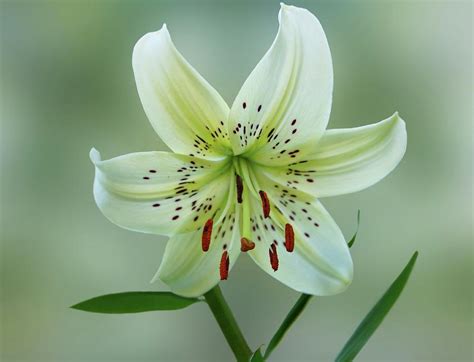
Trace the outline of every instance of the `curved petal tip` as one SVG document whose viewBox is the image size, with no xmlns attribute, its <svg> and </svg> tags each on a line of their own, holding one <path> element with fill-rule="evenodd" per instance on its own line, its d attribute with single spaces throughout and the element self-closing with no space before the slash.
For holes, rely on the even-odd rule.
<svg viewBox="0 0 474 362">
<path fill-rule="evenodd" d="M 295 10 L 303 10 L 308 11 L 307 9 L 299 7 L 292 5 L 288 5 L 283 2 L 280 2 L 280 12 Z"/>
<path fill-rule="evenodd" d="M 280 21 L 281 14 L 285 12 L 289 11 L 292 6 L 290 5 L 288 5 L 282 2 L 280 2 L 280 10 L 278 16 L 279 14 L 279 19 Z"/>
<path fill-rule="evenodd" d="M 136 56 L 136 52 L 140 49 L 147 48 L 149 48 L 150 44 L 157 44 L 156 42 L 161 40 L 159 39 L 166 39 L 170 40 L 170 36 L 166 23 L 163 23 L 162 27 L 159 29 L 155 31 L 149 32 L 143 35 L 137 42 L 134 47 L 132 59 Z"/>
<path fill-rule="evenodd" d="M 100 153 L 97 149 L 93 148 L 90 151 L 89 156 L 92 163 L 96 164 L 101 161 L 101 157 Z"/>
<path fill-rule="evenodd" d="M 406 134 L 406 122 L 400 116 L 398 111 L 396 111 L 388 120 L 389 122 L 395 124 L 393 125 L 400 124 L 401 127 L 402 126 Z M 405 136 L 406 138 L 406 135 Z"/>
<path fill-rule="evenodd" d="M 162 27 L 158 30 L 154 32 L 158 35 L 162 33 L 163 33 L 169 36 L 169 33 L 168 28 L 166 23 L 163 23 Z"/>
</svg>

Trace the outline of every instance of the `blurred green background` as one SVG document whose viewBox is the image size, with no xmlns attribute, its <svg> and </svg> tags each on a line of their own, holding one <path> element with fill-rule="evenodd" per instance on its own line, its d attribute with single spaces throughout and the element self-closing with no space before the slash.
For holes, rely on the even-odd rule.
<svg viewBox="0 0 474 362">
<path fill-rule="evenodd" d="M 182 311 L 118 316 L 88 314 L 67 308 L 76 302 L 105 293 L 132 290 L 164 290 L 164 283 L 148 284 L 160 262 L 165 243 L 163 238 L 125 231 L 108 222 L 96 208 L 92 195 L 93 168 L 87 153 L 95 145 L 106 158 L 135 151 L 166 149 L 147 121 L 136 92 L 131 65 L 132 48 L 139 37 L 167 23 L 178 49 L 231 104 L 244 80 L 273 41 L 277 28 L 279 1 L 0 1 L 1 8 L 1 304 L 2 360 L 51 361 L 229 360 L 232 354 L 204 303 Z M 360 360 L 471 360 L 473 271 L 472 202 L 473 167 L 472 126 L 472 4 L 468 2 L 295 1 L 295 5 L 307 7 L 319 18 L 327 34 L 334 62 L 335 88 L 330 128 L 351 127 L 376 122 L 398 110 L 407 123 L 409 140 L 406 156 L 396 171 L 376 186 L 356 194 L 323 200 L 348 238 L 354 232 L 357 208 L 362 210 L 361 230 L 354 249 L 355 280 L 346 294 L 315 299 L 272 357 L 276 360 L 331 360 L 362 318 L 417 249 L 421 252 L 414 274 L 399 302 L 360 355 Z M 222 288 L 254 349 L 267 342 L 298 295 L 262 272 L 244 255 Z"/>
</svg>

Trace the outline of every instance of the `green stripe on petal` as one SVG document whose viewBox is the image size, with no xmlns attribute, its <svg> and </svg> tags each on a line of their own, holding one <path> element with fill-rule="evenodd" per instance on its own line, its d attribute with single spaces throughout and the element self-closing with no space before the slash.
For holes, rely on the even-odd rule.
<svg viewBox="0 0 474 362">
<path fill-rule="evenodd" d="M 145 111 L 154 129 L 162 139 L 174 152 L 193 155 L 198 157 L 213 158 L 220 155 L 230 153 L 226 122 L 229 114 L 229 108 L 217 91 L 209 85 L 206 81 L 184 58 L 177 50 L 172 42 L 169 32 L 165 25 L 158 31 L 146 34 L 136 43 L 133 54 L 133 67 L 138 91 Z"/>
<path fill-rule="evenodd" d="M 246 155 L 256 162 L 269 165 L 283 165 L 299 159 L 309 144 L 314 144 L 323 134 L 328 121 L 332 99 L 333 77 L 331 55 L 323 29 L 315 16 L 305 9 L 282 4 L 279 16 L 280 28 L 272 46 L 249 76 L 239 93 L 231 109 L 229 124 L 229 132 L 234 153 Z"/>
<path fill-rule="evenodd" d="M 262 167 L 261 172 L 276 184 L 289 187 L 295 187 L 315 197 L 324 197 L 345 194 L 362 190 L 374 184 L 384 178 L 399 164 L 406 150 L 407 138 L 405 123 L 396 113 L 389 118 L 378 123 L 356 128 L 327 130 L 313 152 L 303 159 L 286 167 L 276 168 Z"/>
<path fill-rule="evenodd" d="M 161 265 L 153 281 L 158 277 L 169 286 L 174 293 L 188 297 L 192 297 L 201 296 L 216 285 L 220 280 L 220 265 L 223 252 L 227 251 L 229 259 L 229 271 L 235 263 L 240 253 L 240 237 L 238 225 L 239 221 L 239 215 L 233 211 L 227 214 L 223 220 L 213 226 L 212 236 L 210 246 L 208 252 L 203 252 L 201 245 L 201 238 L 202 234 L 200 230 L 195 232 L 177 235 L 171 237 L 167 244 Z"/>
<path fill-rule="evenodd" d="M 209 218 L 218 217 L 224 210 L 231 183 L 231 163 L 226 160 L 217 162 L 164 152 L 144 152 L 130 154 L 102 161 L 98 152 L 94 148 L 91 152 L 91 159 L 96 167 L 94 186 L 94 197 L 99 208 L 110 221 L 126 229 L 149 233 L 168 235 L 196 230 L 202 227 Z"/>
</svg>

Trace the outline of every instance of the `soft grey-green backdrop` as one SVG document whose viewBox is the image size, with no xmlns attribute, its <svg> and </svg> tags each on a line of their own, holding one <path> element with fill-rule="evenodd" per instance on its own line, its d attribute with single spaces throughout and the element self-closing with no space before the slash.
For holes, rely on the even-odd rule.
<svg viewBox="0 0 474 362">
<path fill-rule="evenodd" d="M 195 305 L 184 311 L 117 316 L 89 314 L 68 309 L 71 304 L 99 294 L 131 290 L 165 290 L 163 283 L 149 284 L 164 251 L 165 239 L 123 230 L 108 222 L 96 208 L 92 195 L 93 167 L 88 158 L 89 148 L 96 146 L 106 158 L 134 151 L 165 149 L 147 121 L 136 92 L 131 65 L 132 48 L 138 37 L 167 23 L 178 49 L 231 104 L 242 83 L 272 42 L 277 29 L 278 1 L 0 1 L 1 53 L 1 304 L 2 360 L 51 361 L 228 360 L 232 356 L 206 305 Z M 355 265 L 355 280 L 348 291 L 339 296 L 315 299 L 272 357 L 276 360 L 328 360 L 333 358 L 363 316 L 405 264 L 415 249 L 421 251 L 414 274 L 399 302 L 360 355 L 360 360 L 471 360 L 473 267 L 472 230 L 472 4 L 467 1 L 371 2 L 295 1 L 295 5 L 307 7 L 320 19 L 328 37 L 334 61 L 335 91 L 330 127 L 351 127 L 376 122 L 398 110 L 407 123 L 409 140 L 406 156 L 394 173 L 375 186 L 358 194 L 323 200 L 348 237 L 353 233 L 357 208 L 363 210 L 359 238 L 352 251 Z M 222 288 L 253 347 L 266 343 L 298 295 L 262 272 L 244 255 Z"/>
</svg>

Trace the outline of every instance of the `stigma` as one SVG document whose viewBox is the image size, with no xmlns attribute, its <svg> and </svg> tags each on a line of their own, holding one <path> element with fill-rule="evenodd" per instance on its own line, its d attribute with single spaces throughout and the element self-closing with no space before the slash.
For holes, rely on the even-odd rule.
<svg viewBox="0 0 474 362">
<path fill-rule="evenodd" d="M 241 240 L 241 250 L 242 252 L 246 252 L 254 249 L 255 247 L 255 243 L 244 237 L 242 237 Z"/>
</svg>

